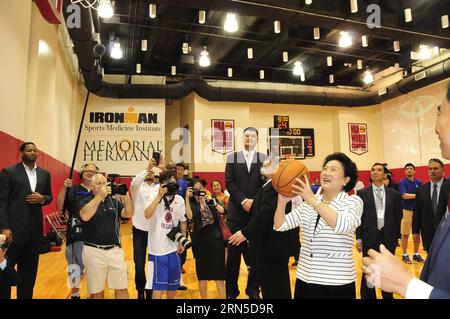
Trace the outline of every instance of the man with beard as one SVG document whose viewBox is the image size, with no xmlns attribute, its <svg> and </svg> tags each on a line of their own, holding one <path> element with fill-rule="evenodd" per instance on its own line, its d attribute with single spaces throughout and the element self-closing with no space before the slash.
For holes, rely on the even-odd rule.
<svg viewBox="0 0 450 319">
<path fill-rule="evenodd" d="M 3 169 L 0 175 L 0 232 L 6 236 L 6 241 L 11 243 L 6 256 L 12 268 L 18 265 L 18 272 L 21 280 L 17 288 L 17 299 L 32 299 L 34 286 L 36 278 L 39 258 L 39 252 L 43 236 L 43 223 L 42 206 L 48 205 L 52 200 L 50 173 L 36 165 L 37 149 L 33 142 L 25 142 L 20 147 L 21 163 Z M 10 298 L 10 288 L 0 287 L 5 291 L 9 290 Z"/>
</svg>

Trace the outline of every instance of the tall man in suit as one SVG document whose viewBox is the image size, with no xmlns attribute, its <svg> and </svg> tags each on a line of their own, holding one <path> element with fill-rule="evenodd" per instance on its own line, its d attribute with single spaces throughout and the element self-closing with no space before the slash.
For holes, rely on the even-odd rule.
<svg viewBox="0 0 450 319">
<path fill-rule="evenodd" d="M 384 246 L 380 246 L 380 254 L 373 249 L 368 252 L 369 257 L 363 259 L 363 269 L 368 281 L 385 291 L 394 292 L 411 299 L 450 299 L 450 271 L 448 264 L 450 253 L 450 219 L 449 215 L 450 207 L 450 199 L 447 203 L 447 210 L 437 229 L 432 243 L 429 249 L 427 259 L 421 273 L 420 280 L 411 275 L 395 257 Z M 445 159 L 450 159 L 450 82 L 448 82 L 448 86 L 446 98 L 438 108 L 438 116 L 436 124 L 436 131 L 441 142 L 440 146 L 442 155 Z"/>
<path fill-rule="evenodd" d="M 274 230 L 273 220 L 277 205 L 278 194 L 273 187 L 271 181 L 271 177 L 278 167 L 277 163 L 274 158 L 269 158 L 264 161 L 262 169 L 264 176 L 268 179 L 255 196 L 251 210 L 252 218 L 248 225 L 230 237 L 229 242 L 234 245 L 240 245 L 248 239 L 250 243 L 250 253 L 255 258 L 258 275 L 260 279 L 262 294 L 264 299 L 292 299 L 288 264 L 291 254 L 299 255 L 299 229 L 298 227 L 286 232 L 278 232 Z M 292 209 L 290 201 L 286 207 L 286 213 L 290 213 Z"/>
<path fill-rule="evenodd" d="M 363 252 L 363 256 L 367 258 L 369 249 L 377 250 L 382 243 L 394 255 L 400 231 L 402 216 L 401 197 L 400 193 L 391 188 L 384 185 L 384 180 L 387 176 L 388 170 L 382 163 L 375 163 L 371 169 L 371 176 L 372 184 L 364 189 L 357 191 L 357 195 L 363 200 L 364 207 L 361 222 L 361 226 L 357 228 L 356 232 L 357 244 L 357 251 Z M 376 299 L 376 293 L 374 288 L 369 288 L 363 275 L 360 288 L 361 299 Z M 392 293 L 382 291 L 383 299 L 393 299 Z"/>
<path fill-rule="evenodd" d="M 228 155 L 225 171 L 226 187 L 230 194 L 230 198 L 227 210 L 227 222 L 232 234 L 248 225 L 252 215 L 251 210 L 254 196 L 263 184 L 260 171 L 262 164 L 267 155 L 256 151 L 256 147 L 258 140 L 258 131 L 252 127 L 244 129 L 243 139 L 244 150 Z M 226 286 L 227 298 L 234 299 L 239 295 L 238 280 L 241 258 L 241 254 L 245 254 L 248 250 L 248 245 L 246 241 L 239 246 L 229 245 L 226 269 Z M 258 280 L 255 267 L 250 267 L 247 283 L 246 294 L 251 298 L 259 298 L 259 280 Z M 252 259 L 249 263 L 253 264 Z"/>
<path fill-rule="evenodd" d="M 18 272 L 21 280 L 17 288 L 17 298 L 22 299 L 32 299 L 33 291 L 37 272 L 40 248 L 43 236 L 43 223 L 42 206 L 49 204 L 52 200 L 50 173 L 36 165 L 37 149 L 33 142 L 25 142 L 20 147 L 21 162 L 6 168 L 0 174 L 0 232 L 7 236 L 7 241 L 11 244 L 6 255 L 12 267 L 18 266 Z"/>
<path fill-rule="evenodd" d="M 428 251 L 434 236 L 436 229 L 445 213 L 448 199 L 448 193 L 450 189 L 450 182 L 443 177 L 445 172 L 443 162 L 439 159 L 430 159 L 428 165 L 428 173 L 431 180 L 418 189 L 416 201 L 416 209 L 413 216 L 413 236 L 418 236 L 422 235 L 423 248 Z"/>
</svg>

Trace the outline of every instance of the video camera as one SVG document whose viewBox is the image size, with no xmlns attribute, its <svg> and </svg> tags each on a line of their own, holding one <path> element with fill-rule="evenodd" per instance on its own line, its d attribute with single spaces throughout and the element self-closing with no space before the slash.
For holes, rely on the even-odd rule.
<svg viewBox="0 0 450 319">
<path fill-rule="evenodd" d="M 192 245 L 191 241 L 188 240 L 180 231 L 180 229 L 178 225 L 177 227 L 173 227 L 169 233 L 167 233 L 167 237 L 173 241 L 180 243 L 184 248 L 185 250 L 189 249 Z"/>
<path fill-rule="evenodd" d="M 115 194 L 122 195 L 126 195 L 128 191 L 128 188 L 126 184 L 119 184 L 115 182 L 115 179 L 121 176 L 118 174 L 108 174 L 107 180 L 110 182 L 111 191 L 111 195 L 117 195 Z"/>
<path fill-rule="evenodd" d="M 179 185 L 176 183 L 168 183 L 160 187 L 164 187 L 168 189 L 168 192 L 166 194 L 167 196 L 171 196 L 177 194 L 177 193 L 179 189 Z"/>
</svg>

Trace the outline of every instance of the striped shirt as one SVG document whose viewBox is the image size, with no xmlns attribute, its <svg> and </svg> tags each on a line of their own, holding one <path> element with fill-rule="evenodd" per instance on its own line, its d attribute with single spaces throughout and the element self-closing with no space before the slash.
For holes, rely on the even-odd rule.
<svg viewBox="0 0 450 319">
<path fill-rule="evenodd" d="M 316 222 L 318 214 L 313 207 L 304 202 L 290 213 L 286 215 L 284 222 L 276 231 L 286 231 L 301 226 L 301 247 L 298 265 L 296 272 L 296 277 L 304 282 L 314 284 L 335 286 L 348 284 L 354 282 L 356 278 L 355 266 L 353 258 L 353 249 L 355 230 L 361 223 L 361 218 L 363 210 L 363 203 L 360 197 L 355 195 L 349 196 L 346 192 L 342 191 L 328 206 L 337 212 L 337 221 L 334 229 L 325 223 L 324 219 L 320 218 L 317 228 L 315 229 Z M 321 187 L 316 194 L 317 199 L 322 200 Z"/>
</svg>

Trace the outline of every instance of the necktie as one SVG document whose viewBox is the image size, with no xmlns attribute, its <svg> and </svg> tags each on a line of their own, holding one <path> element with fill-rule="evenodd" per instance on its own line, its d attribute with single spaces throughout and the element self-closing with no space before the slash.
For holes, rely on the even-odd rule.
<svg viewBox="0 0 450 319">
<path fill-rule="evenodd" d="M 438 196 L 437 185 L 435 182 L 433 185 L 432 196 L 431 200 L 432 202 L 432 206 L 433 214 L 436 218 L 437 210 L 437 198 Z"/>
<path fill-rule="evenodd" d="M 380 231 L 384 226 L 384 216 L 380 216 L 379 213 L 379 212 L 383 211 L 384 213 L 383 197 L 383 193 L 381 188 L 375 188 L 376 201 L 377 217 L 377 227 Z"/>
</svg>

